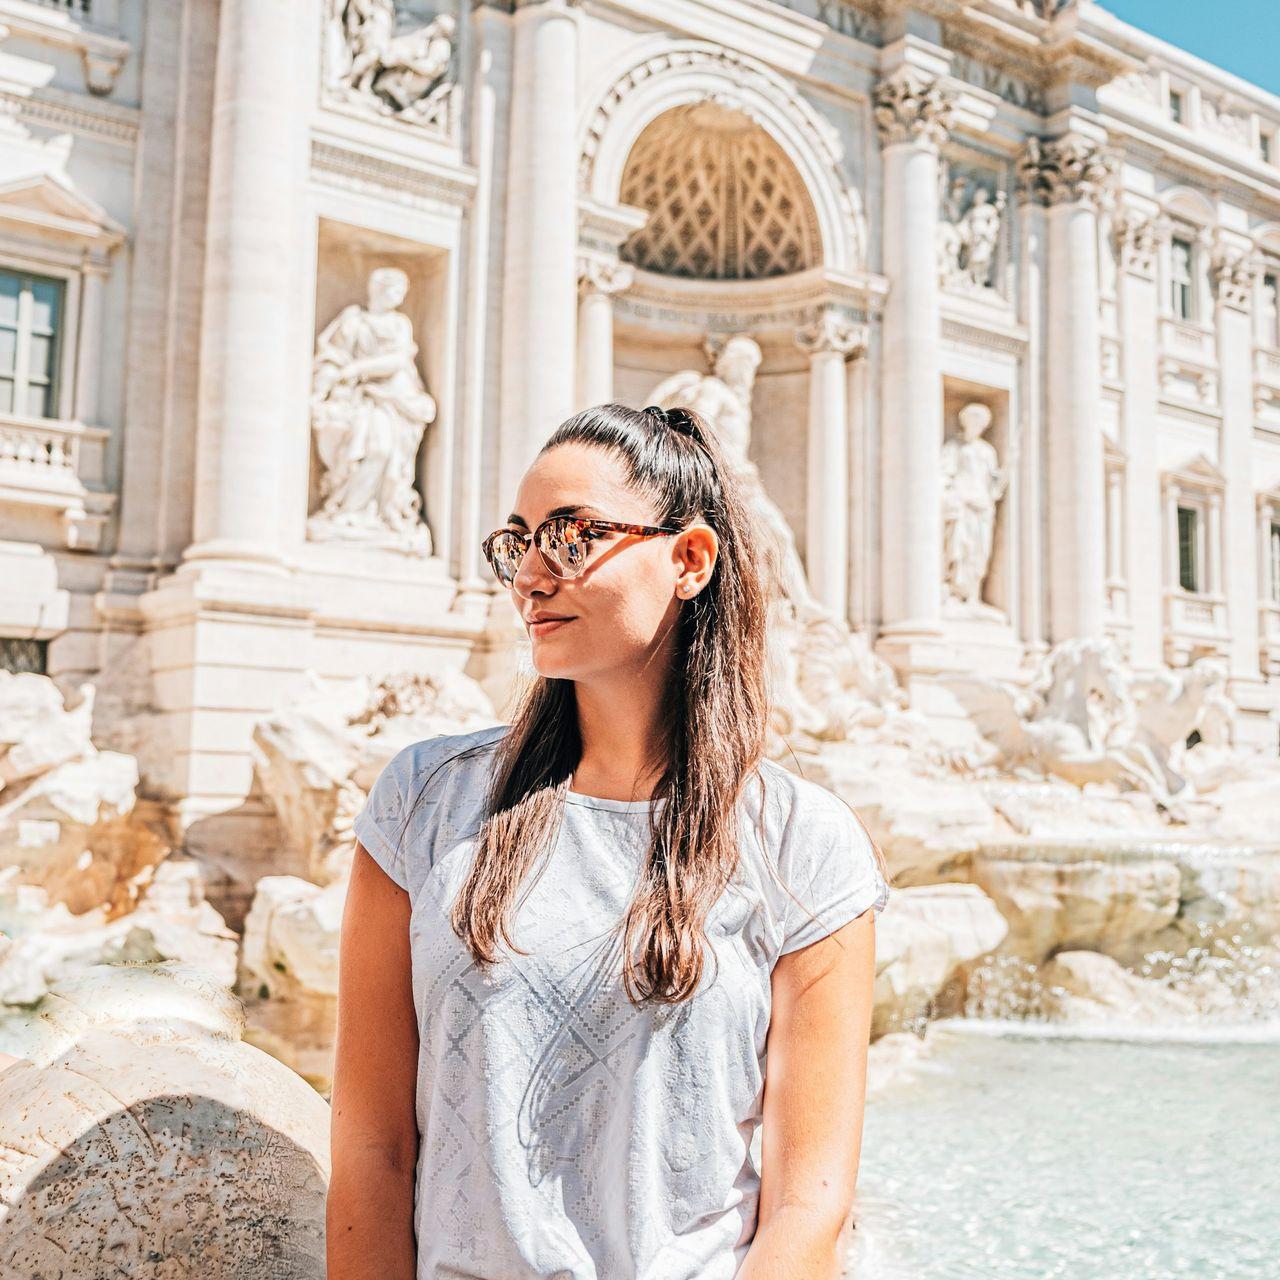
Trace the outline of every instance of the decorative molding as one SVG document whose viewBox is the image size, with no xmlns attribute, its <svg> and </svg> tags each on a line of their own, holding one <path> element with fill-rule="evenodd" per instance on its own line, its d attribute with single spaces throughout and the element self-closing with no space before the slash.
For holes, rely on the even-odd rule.
<svg viewBox="0 0 1280 1280">
<path fill-rule="evenodd" d="M 882 146 L 911 142 L 941 148 L 948 138 L 952 119 L 953 95 L 941 87 L 939 80 L 907 64 L 877 84 L 874 93 L 874 116 Z"/>
<path fill-rule="evenodd" d="M 97 140 L 133 147 L 140 133 L 141 115 L 139 110 L 89 99 L 50 87 L 33 94 L 26 94 L 0 88 L 0 116 L 6 116 L 24 125 L 70 132 Z"/>
<path fill-rule="evenodd" d="M 1047 100 L 1044 91 L 1039 85 L 1007 68 L 990 62 L 991 49 L 965 36 L 957 36 L 948 31 L 944 35 L 944 45 L 955 52 L 950 70 L 953 77 L 995 95 L 1012 106 L 1040 115 L 1047 114 Z"/>
<path fill-rule="evenodd" d="M 474 172 L 439 168 L 425 169 L 397 163 L 327 142 L 313 140 L 311 150 L 311 171 L 331 185 L 358 192 L 378 195 L 412 207 L 438 209 L 442 206 L 459 209 L 470 205 L 476 182 Z"/>
<path fill-rule="evenodd" d="M 1088 203 L 1099 209 L 1109 201 L 1118 166 L 1116 155 L 1096 141 L 1076 133 L 1069 133 L 1050 139 L 1028 138 L 1019 157 L 1016 168 L 1020 199 L 1051 205 L 1070 203 Z"/>
<path fill-rule="evenodd" d="M 854 6 L 853 0 L 776 0 L 782 7 L 814 19 L 838 34 L 867 45 L 879 47 L 883 42 L 880 24 L 872 14 Z"/>
<path fill-rule="evenodd" d="M 993 329 L 943 314 L 940 330 L 942 340 L 958 348 L 977 348 L 1019 356 L 1026 354 L 1028 339 L 1025 331 L 1012 331 L 1005 329 Z"/>
<path fill-rule="evenodd" d="M 120 72 L 131 51 L 126 41 L 105 31 L 95 14 L 73 12 L 70 6 L 55 6 L 36 0 L 37 8 L 28 3 L 15 4 L 10 0 L 0 0 L 0 28 L 3 32 L 81 54 L 86 90 L 96 97 L 105 97 L 113 91 Z"/>
</svg>

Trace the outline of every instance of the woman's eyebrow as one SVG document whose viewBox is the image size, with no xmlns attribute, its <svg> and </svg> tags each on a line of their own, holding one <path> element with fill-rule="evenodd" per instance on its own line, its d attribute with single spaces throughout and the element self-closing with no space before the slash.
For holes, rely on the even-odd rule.
<svg viewBox="0 0 1280 1280">
<path fill-rule="evenodd" d="M 558 507 L 549 512 L 547 518 L 565 515 L 587 514 L 599 516 L 599 513 L 592 507 L 585 504 L 570 504 Z M 515 524 L 528 528 L 527 522 L 515 512 L 507 517 L 507 524 Z"/>
</svg>

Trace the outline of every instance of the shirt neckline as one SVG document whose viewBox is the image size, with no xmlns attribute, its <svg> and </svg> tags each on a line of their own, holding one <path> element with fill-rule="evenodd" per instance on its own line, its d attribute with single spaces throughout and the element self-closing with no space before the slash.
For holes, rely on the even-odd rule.
<svg viewBox="0 0 1280 1280">
<path fill-rule="evenodd" d="M 592 796 L 566 789 L 565 796 L 566 802 L 584 807 L 623 812 L 647 812 L 665 803 L 665 798 L 656 801 L 650 800 L 636 800 L 628 801 Z"/>
</svg>

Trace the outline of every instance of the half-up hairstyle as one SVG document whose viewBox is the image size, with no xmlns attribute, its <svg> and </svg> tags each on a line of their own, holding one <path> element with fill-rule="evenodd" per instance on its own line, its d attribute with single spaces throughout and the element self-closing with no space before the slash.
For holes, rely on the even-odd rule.
<svg viewBox="0 0 1280 1280">
<path fill-rule="evenodd" d="M 768 717 L 767 602 L 750 511 L 714 433 L 694 411 L 603 405 L 577 413 L 554 431 L 541 452 L 572 442 L 611 450 L 624 461 L 629 486 L 654 502 L 657 523 L 684 528 L 695 521 L 709 525 L 718 537 L 718 559 L 703 590 L 681 602 L 662 728 L 664 758 L 650 762 L 664 769 L 654 787 L 650 824 L 650 843 L 633 896 L 621 921 L 624 986 L 631 1000 L 678 1004 L 696 991 L 703 975 L 708 914 L 739 868 L 738 800 L 764 755 Z M 537 676 L 522 695 L 509 732 L 500 740 L 472 867 L 452 906 L 451 925 L 482 967 L 497 961 L 499 940 L 516 951 L 508 927 L 518 888 L 558 832 L 568 783 L 583 754 L 572 680 Z"/>
</svg>

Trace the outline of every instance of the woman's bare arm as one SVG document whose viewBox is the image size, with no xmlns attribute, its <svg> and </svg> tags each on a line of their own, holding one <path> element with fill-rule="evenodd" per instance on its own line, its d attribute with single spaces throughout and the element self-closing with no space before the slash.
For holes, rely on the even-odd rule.
<svg viewBox="0 0 1280 1280">
<path fill-rule="evenodd" d="M 860 1155 L 875 964 L 874 913 L 869 909 L 825 938 L 779 957 L 773 971 L 771 1020 L 767 1044 L 760 1205 L 757 1232 L 737 1280 L 837 1280 L 841 1273 L 843 1232 L 852 1207 Z"/>
<path fill-rule="evenodd" d="M 327 1201 L 327 1280 L 415 1280 L 416 1259 L 413 1229 L 414 1181 L 418 1144 L 415 1098 L 419 1042 L 412 995 L 409 934 L 410 898 L 357 842 L 341 928 L 336 1043 L 331 1125 L 332 1176 Z"/>
</svg>

